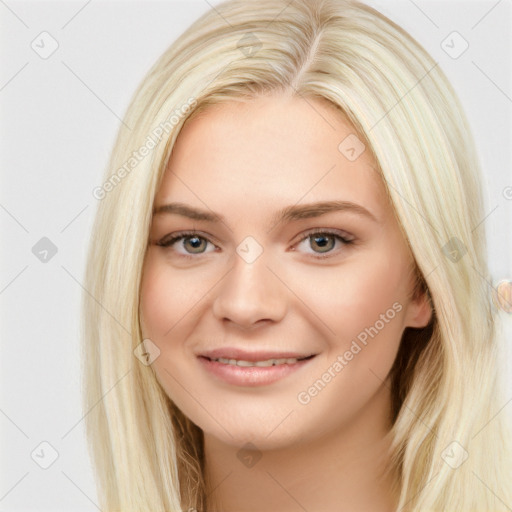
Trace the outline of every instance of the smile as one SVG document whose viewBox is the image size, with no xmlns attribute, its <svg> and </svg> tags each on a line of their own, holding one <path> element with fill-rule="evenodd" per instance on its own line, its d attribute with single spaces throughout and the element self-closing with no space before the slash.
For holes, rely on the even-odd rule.
<svg viewBox="0 0 512 512">
<path fill-rule="evenodd" d="M 250 361 L 242 359 L 235 359 L 219 357 L 215 358 L 211 358 L 204 356 L 199 356 L 198 359 L 205 370 L 214 378 L 228 384 L 236 386 L 247 386 L 251 387 L 268 385 L 278 381 L 308 365 L 315 355 L 299 358 L 290 357 L 286 358 L 272 358 L 261 360 Z"/>
<path fill-rule="evenodd" d="M 266 360 L 262 361 L 249 361 L 232 359 L 222 358 L 217 358 L 212 360 L 218 362 L 225 364 L 234 365 L 245 367 L 253 367 L 251 366 L 266 367 L 287 364 L 295 364 L 300 360 L 297 358 L 271 359 Z"/>
</svg>

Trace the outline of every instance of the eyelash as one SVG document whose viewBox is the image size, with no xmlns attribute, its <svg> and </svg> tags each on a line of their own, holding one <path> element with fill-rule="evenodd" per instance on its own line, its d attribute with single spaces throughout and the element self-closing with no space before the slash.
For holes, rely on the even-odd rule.
<svg viewBox="0 0 512 512">
<path fill-rule="evenodd" d="M 185 232 L 181 232 L 169 239 L 163 238 L 156 243 L 156 245 L 165 248 L 169 248 L 177 242 L 185 238 L 192 237 L 203 239 L 212 244 L 216 245 L 206 237 L 195 231 L 187 231 Z M 317 234 L 329 235 L 334 237 L 339 240 L 345 247 L 354 243 L 354 239 L 348 239 L 341 235 L 336 231 L 317 228 L 306 233 L 295 245 L 298 245 L 309 238 Z M 324 259 L 332 256 L 333 251 L 330 251 L 324 254 L 320 253 L 308 253 L 316 259 Z M 194 254 L 183 254 L 179 253 L 179 256 L 188 259 L 195 259 Z M 196 253 L 200 255 L 205 253 Z"/>
</svg>

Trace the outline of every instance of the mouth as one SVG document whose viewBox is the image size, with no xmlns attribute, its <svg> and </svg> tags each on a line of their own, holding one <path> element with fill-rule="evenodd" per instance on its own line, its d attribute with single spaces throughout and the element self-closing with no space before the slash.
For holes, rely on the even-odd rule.
<svg viewBox="0 0 512 512">
<path fill-rule="evenodd" d="M 294 352 L 249 352 L 236 349 L 219 349 L 198 355 L 197 358 L 208 374 L 216 379 L 231 385 L 248 387 L 268 385 L 282 379 L 306 366 L 315 358 L 317 354 L 301 354 Z"/>
<path fill-rule="evenodd" d="M 271 358 L 264 360 L 251 361 L 242 359 L 232 359 L 221 357 L 215 358 L 211 358 L 204 356 L 200 356 L 212 362 L 216 362 L 227 365 L 245 367 L 262 367 L 260 368 L 282 365 L 292 365 L 297 363 L 300 361 L 306 361 L 316 356 L 313 353 L 312 355 L 304 357 Z"/>
</svg>

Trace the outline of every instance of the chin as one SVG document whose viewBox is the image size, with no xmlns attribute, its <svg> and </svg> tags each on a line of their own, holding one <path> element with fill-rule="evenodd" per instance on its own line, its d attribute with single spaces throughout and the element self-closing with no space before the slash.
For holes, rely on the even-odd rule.
<svg viewBox="0 0 512 512">
<path fill-rule="evenodd" d="M 302 438 L 299 432 L 293 431 L 274 432 L 269 435 L 272 430 L 264 425 L 257 426 L 249 425 L 231 425 L 228 427 L 230 435 L 217 426 L 209 425 L 206 427 L 211 427 L 211 431 L 203 429 L 205 437 L 214 438 L 216 443 L 221 443 L 230 447 L 242 450 L 255 449 L 255 450 L 264 451 L 283 449 L 296 445 Z"/>
</svg>

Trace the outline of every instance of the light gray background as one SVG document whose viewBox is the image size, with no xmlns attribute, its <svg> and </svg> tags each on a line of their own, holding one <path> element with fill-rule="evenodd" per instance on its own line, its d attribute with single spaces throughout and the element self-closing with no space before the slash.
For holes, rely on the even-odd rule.
<svg viewBox="0 0 512 512">
<path fill-rule="evenodd" d="M 0 74 L 2 185 L 0 191 L 0 219 L 2 230 L 2 255 L 0 281 L 2 351 L 1 356 L 0 433 L 0 511 L 94 511 L 99 509 L 83 435 L 83 412 L 80 408 L 79 310 L 85 251 L 96 203 L 91 190 L 100 184 L 115 134 L 133 91 L 155 60 L 186 27 L 218 1 L 86 2 L 28 2 L 0 0 L 1 67 Z M 511 128 L 511 1 L 507 0 L 472 1 L 374 0 L 367 1 L 402 26 L 424 45 L 448 75 L 466 107 L 486 175 L 487 218 L 483 221 L 489 230 L 489 254 L 494 281 L 512 277 L 512 187 Z M 58 42 L 59 48 L 45 60 L 30 45 L 45 30 Z M 44 236 L 56 245 L 58 252 L 44 264 L 32 252 L 32 247 Z M 458 50 L 461 42 L 449 35 L 457 30 L 470 46 L 455 60 L 440 47 L 443 41 Z M 48 469 L 42 469 L 30 456 L 35 448 L 41 462 L 49 462 L 52 449 L 39 443 L 48 441 L 59 456 Z M 505 326 L 510 334 L 510 315 Z M 512 400 L 512 381 L 507 394 Z"/>
</svg>

